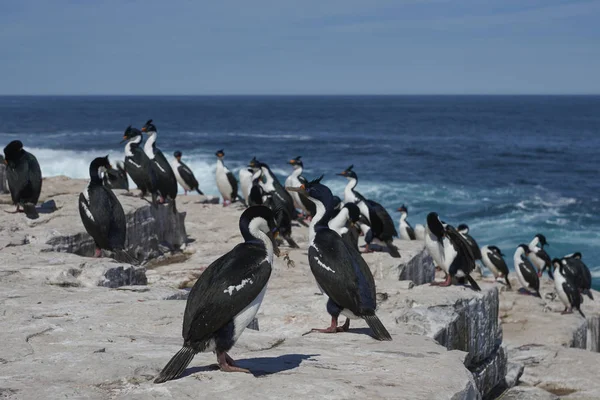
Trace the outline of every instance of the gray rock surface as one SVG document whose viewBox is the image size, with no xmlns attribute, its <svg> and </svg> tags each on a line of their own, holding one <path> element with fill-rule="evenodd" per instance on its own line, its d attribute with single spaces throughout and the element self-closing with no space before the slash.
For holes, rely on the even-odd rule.
<svg viewBox="0 0 600 400">
<path fill-rule="evenodd" d="M 514 387 L 506 392 L 502 397 L 502 400 L 558 400 L 559 397 L 543 390 L 535 387 Z"/>
<path fill-rule="evenodd" d="M 186 293 L 179 288 L 190 287 L 208 265 L 239 242 L 238 220 L 241 209 L 235 205 L 226 208 L 198 203 L 199 196 L 178 197 L 178 211 L 187 214 L 185 224 L 192 241 L 175 257 L 160 257 L 147 264 L 146 274 L 109 259 L 93 259 L 70 253 L 54 251 L 48 240 L 80 233 L 75 197 L 86 183 L 59 179 L 49 181 L 48 189 L 60 210 L 32 222 L 11 214 L 0 231 L 0 302 L 2 306 L 3 345 L 0 349 L 0 376 L 2 393 L 17 398 L 128 398 L 137 399 L 202 397 L 251 399 L 288 397 L 319 398 L 479 399 L 480 395 L 473 375 L 465 366 L 465 361 L 474 358 L 462 351 L 450 350 L 433 340 L 433 335 L 418 335 L 410 324 L 396 323 L 398 307 L 418 306 L 413 299 L 425 299 L 441 313 L 448 298 L 468 303 L 470 297 L 479 301 L 487 296 L 459 287 L 445 289 L 426 286 L 411 287 L 408 281 L 398 282 L 397 261 L 386 254 L 366 254 L 365 258 L 372 268 L 378 284 L 379 316 L 394 338 L 392 342 L 377 342 L 371 338 L 365 323 L 352 321 L 351 332 L 333 335 L 315 334 L 301 336 L 311 328 L 329 325 L 324 296 L 315 296 L 316 286 L 307 264 L 306 249 L 308 240 L 306 228 L 294 228 L 293 236 L 302 248 L 295 250 L 284 248 L 295 263 L 293 267 L 280 259 L 276 261 L 266 296 L 258 316 L 260 331 L 246 331 L 231 353 L 241 366 L 252 369 L 254 375 L 230 374 L 210 370 L 216 358 L 211 354 L 198 355 L 181 379 L 157 386 L 150 382 L 181 345 L 181 325 Z M 128 214 L 134 215 L 141 200 L 119 193 Z M 398 242 L 401 253 L 408 260 L 421 249 L 405 248 Z M 132 232 L 149 219 L 147 215 L 133 222 Z M 147 276 L 148 286 L 129 286 L 143 281 Z M 127 285 L 116 289 L 99 286 Z M 456 311 L 451 307 L 446 307 L 451 315 Z"/>
<path fill-rule="evenodd" d="M 0 155 L 0 194 L 4 194 L 9 193 L 9 189 L 7 180 L 6 165 L 4 161 L 4 157 Z"/>
<path fill-rule="evenodd" d="M 422 249 L 422 251 L 405 263 L 399 266 L 399 280 L 409 280 L 413 282 L 417 285 L 420 285 L 433 282 L 435 275 L 435 267 L 432 259 L 426 249 Z M 425 245 L 421 242 L 422 245 Z"/>
</svg>

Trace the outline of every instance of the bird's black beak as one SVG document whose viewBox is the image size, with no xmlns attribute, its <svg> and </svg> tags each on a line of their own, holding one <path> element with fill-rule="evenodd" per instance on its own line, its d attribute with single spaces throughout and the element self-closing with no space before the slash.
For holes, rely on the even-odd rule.
<svg viewBox="0 0 600 400">
<path fill-rule="evenodd" d="M 118 144 L 121 144 L 127 141 L 128 139 L 128 137 L 127 136 L 123 136 L 123 140 Z"/>
<path fill-rule="evenodd" d="M 275 256 L 279 257 L 281 253 L 279 248 L 277 244 L 277 240 L 276 240 L 279 234 L 279 233 L 275 228 L 274 233 L 272 230 L 268 235 L 271 240 L 273 247 L 273 252 Z"/>
<path fill-rule="evenodd" d="M 338 173 L 335 175 L 340 176 L 346 177 L 344 176 L 346 176 L 346 172 L 341 172 L 343 173 Z"/>
</svg>

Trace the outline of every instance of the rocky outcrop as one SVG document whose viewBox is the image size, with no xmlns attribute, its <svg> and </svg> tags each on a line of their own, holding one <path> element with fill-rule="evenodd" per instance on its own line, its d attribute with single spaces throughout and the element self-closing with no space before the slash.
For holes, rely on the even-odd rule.
<svg viewBox="0 0 600 400">
<path fill-rule="evenodd" d="M 0 193 L 9 193 L 9 190 L 7 178 L 6 165 L 4 161 L 4 157 L 0 155 Z"/>
<path fill-rule="evenodd" d="M 399 304 L 399 309 L 395 314 L 397 324 L 406 324 L 416 333 L 424 334 L 431 337 L 449 350 L 461 350 L 466 352 L 465 365 L 473 374 L 479 391 L 484 396 L 496 386 L 503 383 L 506 372 L 507 358 L 502 346 L 502 330 L 498 323 L 498 290 L 492 286 L 482 286 L 482 293 L 477 293 L 468 288 L 455 286 L 447 288 L 422 287 L 413 289 L 403 304 Z"/>
<path fill-rule="evenodd" d="M 127 251 L 140 261 L 152 259 L 163 253 L 163 249 L 172 251 L 178 250 L 188 241 L 185 226 L 185 213 L 173 213 L 171 206 L 167 205 L 161 205 L 154 207 L 142 200 L 127 195 L 117 190 L 119 199 L 126 213 L 127 223 Z M 93 240 L 87 233 L 78 217 L 71 225 L 57 228 L 45 243 L 54 251 L 72 253 L 88 257 L 93 256 L 95 248 Z"/>
<path fill-rule="evenodd" d="M 435 267 L 432 259 L 426 249 L 424 249 L 405 263 L 399 266 L 399 280 L 411 280 L 414 284 L 419 285 L 430 283 L 435 279 Z"/>
</svg>

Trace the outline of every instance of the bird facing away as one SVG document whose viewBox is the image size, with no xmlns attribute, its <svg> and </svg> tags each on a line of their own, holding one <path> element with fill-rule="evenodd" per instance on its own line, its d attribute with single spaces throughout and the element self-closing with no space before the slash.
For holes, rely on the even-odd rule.
<svg viewBox="0 0 600 400">
<path fill-rule="evenodd" d="M 224 372 L 250 372 L 236 366 L 234 361 L 227 353 L 234 345 L 246 327 L 255 318 L 265 294 L 272 268 L 274 254 L 279 255 L 274 239 L 275 227 L 271 210 L 264 206 L 253 206 L 246 209 L 242 214 L 239 221 L 239 227 L 244 240 L 230 251 L 212 263 L 202 274 L 191 289 L 185 309 L 182 333 L 184 346 L 172 358 L 153 382 L 160 383 L 179 377 L 197 353 L 211 351 L 216 353 L 219 367 Z"/>
<path fill-rule="evenodd" d="M 310 268 L 319 286 L 328 297 L 327 310 L 331 317 L 331 325 L 325 329 L 315 329 L 310 332 L 334 333 L 349 330 L 350 319 L 364 319 L 371 329 L 376 340 L 392 340 L 390 335 L 375 313 L 376 307 L 376 290 L 374 278 L 368 266 L 358 251 L 344 241 L 339 234 L 329 228 L 328 224 L 333 212 L 333 196 L 329 188 L 320 183 L 321 178 L 303 185 L 298 188 L 287 188 L 287 190 L 299 192 L 304 195 L 315 204 L 316 212 L 309 227 L 310 243 L 308 254 Z M 345 315 L 347 319 L 342 327 L 338 327 L 338 319 L 340 314 Z"/>
<path fill-rule="evenodd" d="M 22 141 L 16 140 L 9 143 L 4 149 L 4 161 L 7 166 L 7 178 L 12 201 L 16 208 L 16 212 L 24 212 L 28 218 L 36 218 L 39 216 L 35 208 L 40 196 L 42 185 L 42 176 L 40 166 L 35 156 L 23 149 Z"/>
</svg>

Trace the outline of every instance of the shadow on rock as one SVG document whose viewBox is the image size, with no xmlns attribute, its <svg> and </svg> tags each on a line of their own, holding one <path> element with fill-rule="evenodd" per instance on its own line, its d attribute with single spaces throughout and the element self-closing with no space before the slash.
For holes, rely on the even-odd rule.
<svg viewBox="0 0 600 400">
<path fill-rule="evenodd" d="M 240 360 L 236 360 L 236 366 L 250 370 L 254 377 L 261 377 L 269 375 L 294 369 L 300 366 L 302 362 L 318 355 L 318 354 L 288 354 L 275 357 L 259 357 Z M 180 379 L 199 372 L 205 372 L 217 370 L 218 366 L 214 364 L 213 365 L 189 368 L 181 375 Z"/>
</svg>

